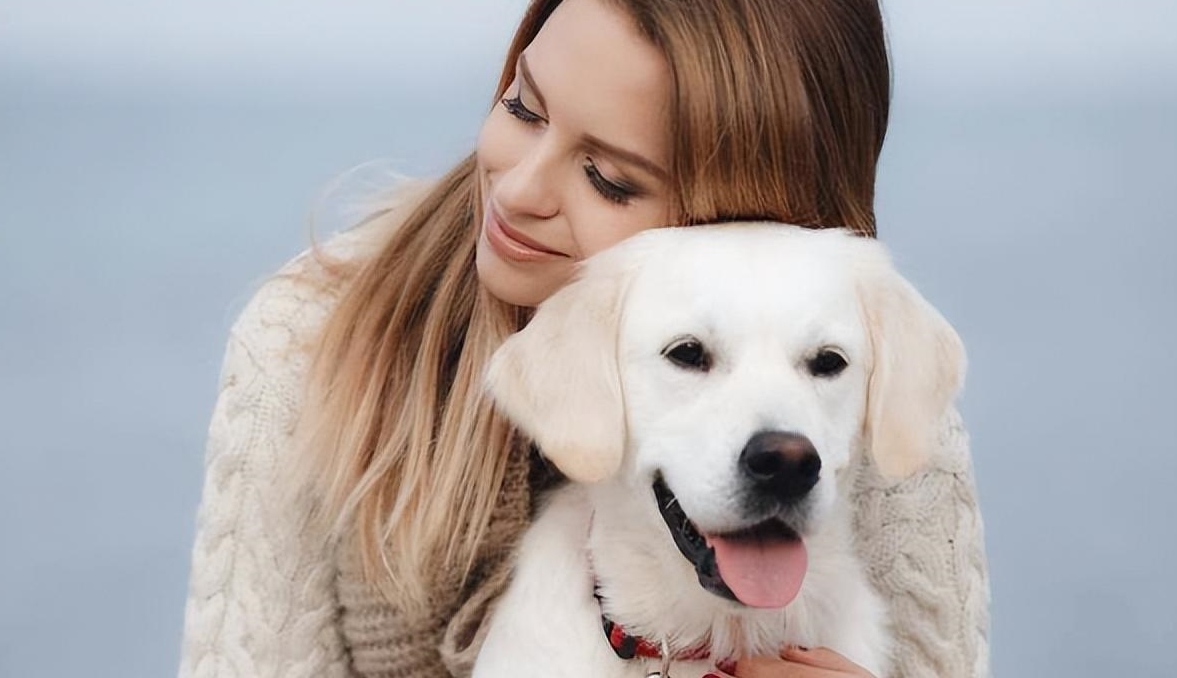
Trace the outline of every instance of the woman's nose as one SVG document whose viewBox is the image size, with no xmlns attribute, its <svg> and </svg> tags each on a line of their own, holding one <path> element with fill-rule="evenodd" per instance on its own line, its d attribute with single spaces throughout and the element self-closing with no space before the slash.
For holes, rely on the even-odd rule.
<svg viewBox="0 0 1177 678">
<path fill-rule="evenodd" d="M 519 156 L 514 164 L 501 173 L 494 191 L 496 201 L 502 209 L 512 214 L 548 218 L 558 215 L 560 208 L 560 197 L 559 181 L 555 150 L 546 136 L 534 141 L 527 150 Z"/>
</svg>

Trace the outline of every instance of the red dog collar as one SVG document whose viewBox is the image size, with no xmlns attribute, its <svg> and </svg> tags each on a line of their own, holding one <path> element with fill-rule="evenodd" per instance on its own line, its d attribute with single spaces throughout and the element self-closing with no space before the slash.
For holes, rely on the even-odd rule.
<svg viewBox="0 0 1177 678">
<path fill-rule="evenodd" d="M 623 659 L 644 658 L 651 658 L 658 659 L 662 658 L 661 648 L 645 638 L 629 635 L 620 624 L 615 623 L 602 612 L 601 619 L 606 637 L 611 647 L 619 658 Z M 702 660 L 710 658 L 710 649 L 706 644 L 686 650 L 680 651 L 672 657 L 676 660 Z"/>
</svg>

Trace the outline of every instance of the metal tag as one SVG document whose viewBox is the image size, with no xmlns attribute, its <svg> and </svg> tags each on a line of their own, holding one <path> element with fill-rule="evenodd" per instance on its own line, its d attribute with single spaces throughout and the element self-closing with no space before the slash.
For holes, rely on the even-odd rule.
<svg viewBox="0 0 1177 678">
<path fill-rule="evenodd" d="M 664 637 L 661 642 L 661 666 L 660 671 L 648 674 L 645 678 L 670 678 L 669 669 L 671 662 L 671 653 L 667 641 Z"/>
</svg>

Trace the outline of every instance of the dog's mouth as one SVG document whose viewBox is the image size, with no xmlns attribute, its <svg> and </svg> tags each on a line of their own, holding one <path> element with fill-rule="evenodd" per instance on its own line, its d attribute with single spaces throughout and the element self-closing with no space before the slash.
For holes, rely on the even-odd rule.
<svg viewBox="0 0 1177 678">
<path fill-rule="evenodd" d="M 784 607 L 798 595 L 807 568 L 807 551 L 803 540 L 795 530 L 781 520 L 773 518 L 733 532 L 718 534 L 703 534 L 694 526 L 660 473 L 655 476 L 653 489 L 659 510 L 680 552 L 693 565 L 701 586 L 715 595 L 753 607 L 772 608 Z"/>
</svg>

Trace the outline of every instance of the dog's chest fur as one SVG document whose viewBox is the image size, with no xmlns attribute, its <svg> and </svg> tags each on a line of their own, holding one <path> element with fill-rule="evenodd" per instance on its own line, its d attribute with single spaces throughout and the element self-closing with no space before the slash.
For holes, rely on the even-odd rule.
<svg viewBox="0 0 1177 678">
<path fill-rule="evenodd" d="M 712 661 L 674 662 L 671 675 L 684 678 L 698 677 L 713 669 L 713 660 L 729 656 L 773 653 L 784 644 L 830 647 L 881 677 L 885 669 L 889 642 L 882 603 L 869 587 L 853 552 L 848 517 L 832 515 L 825 528 L 810 540 L 811 564 L 800 594 L 785 610 L 755 610 L 723 600 L 699 587 L 693 569 L 677 551 L 667 535 L 652 531 L 649 521 L 633 520 L 648 499 L 619 484 L 606 482 L 590 488 L 573 484 L 555 491 L 522 541 L 512 582 L 496 608 L 474 670 L 474 678 L 576 676 L 599 678 L 643 677 L 658 669 L 658 660 L 620 660 L 605 639 L 601 619 L 602 609 L 630 633 L 658 642 L 663 638 L 680 650 L 710 641 Z M 594 586 L 599 587 L 604 603 L 593 597 Z"/>
</svg>

